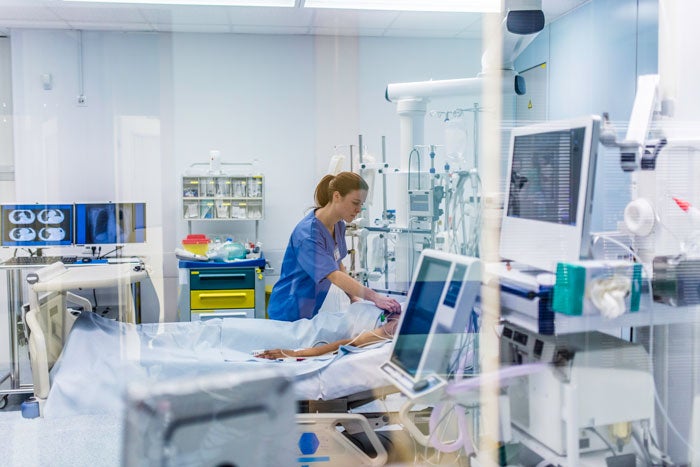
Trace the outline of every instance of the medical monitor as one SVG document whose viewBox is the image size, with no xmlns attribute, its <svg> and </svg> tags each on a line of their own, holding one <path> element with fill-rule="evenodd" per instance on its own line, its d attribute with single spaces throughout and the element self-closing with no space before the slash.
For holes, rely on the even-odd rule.
<svg viewBox="0 0 700 467">
<path fill-rule="evenodd" d="M 73 244 L 73 204 L 9 204 L 0 206 L 1 218 L 0 222 L 1 242 L 2 246 L 11 247 L 33 247 L 64 246 Z"/>
<path fill-rule="evenodd" d="M 79 245 L 142 243 L 146 242 L 146 203 L 84 203 L 75 205 L 75 243 Z"/>
<path fill-rule="evenodd" d="M 432 250 L 423 250 L 409 291 L 407 305 L 402 313 L 393 341 L 390 360 L 381 367 L 400 390 L 410 397 L 416 397 L 438 387 L 446 382 L 454 365 L 456 337 L 464 334 L 473 306 L 481 287 L 481 264 L 479 259 Z"/>
<path fill-rule="evenodd" d="M 164 381 L 130 385 L 127 390 L 124 428 L 122 442 L 122 465 L 130 467 L 143 466 L 230 466 L 244 467 L 293 465 L 297 459 L 296 395 L 290 378 L 270 368 L 257 368 L 253 370 L 193 375 Z"/>
<path fill-rule="evenodd" d="M 506 184 L 506 192 L 500 240 L 500 254 L 502 258 L 525 264 L 546 271 L 555 271 L 557 262 L 574 261 L 590 256 L 590 223 L 600 120 L 596 115 L 577 119 L 547 122 L 542 124 L 519 127 L 512 130 Z"/>
</svg>

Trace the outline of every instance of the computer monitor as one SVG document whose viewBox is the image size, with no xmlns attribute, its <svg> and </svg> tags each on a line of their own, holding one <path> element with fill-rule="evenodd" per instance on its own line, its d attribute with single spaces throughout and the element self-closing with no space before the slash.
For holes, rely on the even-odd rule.
<svg viewBox="0 0 700 467">
<path fill-rule="evenodd" d="M 546 271 L 555 271 L 557 262 L 573 261 L 590 257 L 590 224 L 600 121 L 597 115 L 582 118 L 549 122 L 512 129 L 506 185 L 506 192 L 500 241 L 500 254 L 502 258 L 525 264 Z"/>
<path fill-rule="evenodd" d="M 0 207 L 0 212 L 2 217 L 0 221 L 1 241 L 2 246 L 11 247 L 39 247 L 72 245 L 73 241 L 73 204 L 7 204 Z"/>
<path fill-rule="evenodd" d="M 454 363 L 456 337 L 464 334 L 472 309 L 481 287 L 481 262 L 475 258 L 427 249 L 421 253 L 414 278 L 410 286 L 407 304 L 400 317 L 397 331 L 394 336 L 390 358 L 381 368 L 401 391 L 410 397 L 418 397 L 446 383 Z"/>
<path fill-rule="evenodd" d="M 83 203 L 75 205 L 75 243 L 79 245 L 98 244 L 111 244 L 144 243 L 146 239 L 146 203 Z"/>
<path fill-rule="evenodd" d="M 293 382 L 279 370 L 268 368 L 258 368 L 247 371 L 233 371 L 178 378 L 147 384 L 132 384 L 127 388 L 124 430 L 122 442 L 122 466 L 280 466 L 294 464 L 298 457 L 297 441 L 299 436 L 295 418 L 297 405 Z"/>
</svg>

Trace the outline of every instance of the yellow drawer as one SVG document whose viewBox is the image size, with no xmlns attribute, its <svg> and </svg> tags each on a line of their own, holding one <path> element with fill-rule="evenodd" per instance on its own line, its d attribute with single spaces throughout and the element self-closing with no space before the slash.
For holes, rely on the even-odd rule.
<svg viewBox="0 0 700 467">
<path fill-rule="evenodd" d="M 236 289 L 232 290 L 199 290 L 190 292 L 190 307 L 193 311 L 196 309 L 222 309 L 245 308 L 254 308 L 255 302 L 254 290 L 245 290 Z"/>
</svg>

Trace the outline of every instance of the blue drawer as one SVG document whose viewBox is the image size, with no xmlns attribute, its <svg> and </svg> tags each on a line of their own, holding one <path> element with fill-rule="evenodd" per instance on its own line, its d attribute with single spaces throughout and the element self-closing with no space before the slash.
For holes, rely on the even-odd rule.
<svg viewBox="0 0 700 467">
<path fill-rule="evenodd" d="M 254 268 L 232 268 L 208 269 L 194 269 L 190 271 L 190 290 L 218 290 L 241 289 L 255 289 L 255 272 Z"/>
</svg>

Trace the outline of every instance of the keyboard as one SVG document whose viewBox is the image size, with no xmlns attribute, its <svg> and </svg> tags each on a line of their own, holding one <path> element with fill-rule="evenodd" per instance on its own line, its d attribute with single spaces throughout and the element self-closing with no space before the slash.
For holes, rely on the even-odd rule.
<svg viewBox="0 0 700 467">
<path fill-rule="evenodd" d="M 72 264 L 78 262 L 78 256 L 18 256 L 7 260 L 2 264 L 11 266 L 14 265 L 49 265 L 59 261 L 65 264 Z"/>
</svg>

